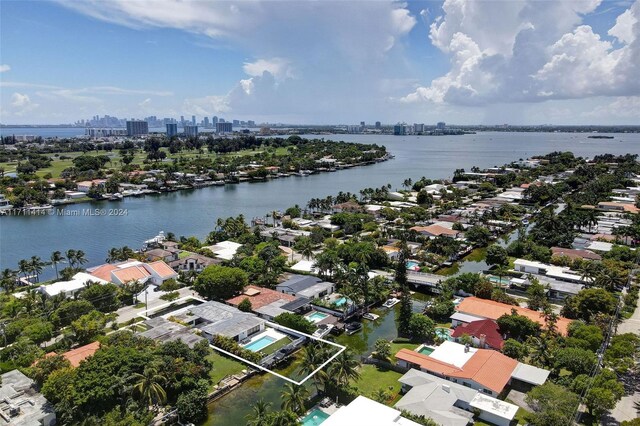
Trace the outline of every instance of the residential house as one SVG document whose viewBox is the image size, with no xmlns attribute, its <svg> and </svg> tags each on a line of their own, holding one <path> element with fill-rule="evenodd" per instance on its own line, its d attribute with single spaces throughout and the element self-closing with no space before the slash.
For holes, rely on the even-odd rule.
<svg viewBox="0 0 640 426">
<path fill-rule="evenodd" d="M 316 277 L 301 275 L 292 275 L 289 279 L 277 285 L 276 288 L 277 292 L 286 293 L 295 296 L 300 296 L 309 299 L 320 298 L 329 295 L 335 291 L 335 283 L 325 282 Z"/>
<path fill-rule="evenodd" d="M 401 349 L 396 355 L 397 364 L 404 368 L 414 368 L 463 385 L 495 397 L 499 395 L 506 387 L 516 381 L 520 387 L 540 385 L 545 382 L 550 372 L 546 370 L 530 366 L 525 369 L 518 368 L 521 363 L 494 350 L 474 348 L 446 340 L 429 355 L 406 349 Z"/>
<path fill-rule="evenodd" d="M 514 311 L 518 314 L 526 317 L 544 327 L 545 325 L 544 315 L 542 312 L 485 299 L 474 297 L 467 297 L 461 303 L 456 306 L 456 313 L 451 316 L 453 328 L 465 323 L 482 319 L 491 319 L 495 321 L 503 315 L 509 315 Z M 559 333 L 566 336 L 567 335 L 568 327 L 572 320 L 559 316 L 556 326 Z"/>
<path fill-rule="evenodd" d="M 476 390 L 412 368 L 398 380 L 402 385 L 402 391 L 405 395 L 396 403 L 395 407 L 415 415 L 427 417 L 444 426 L 465 426 L 469 423 L 473 423 L 474 411 L 478 411 L 478 418 L 499 426 L 508 426 L 514 418 L 518 410 L 517 406 L 494 398 Z"/>
<path fill-rule="evenodd" d="M 253 334 L 264 331 L 266 321 L 253 314 L 243 312 L 234 307 L 230 306 L 214 301 L 210 301 L 189 309 L 189 314 L 187 317 L 191 324 L 197 327 L 207 339 L 211 340 L 215 335 L 219 335 L 231 338 L 239 342 L 241 342 Z"/>
<path fill-rule="evenodd" d="M 110 280 L 104 280 L 84 272 L 78 272 L 73 276 L 72 280 L 66 281 L 61 281 L 48 285 L 42 285 L 36 290 L 49 297 L 52 297 L 62 293 L 66 297 L 72 297 L 76 295 L 91 283 L 107 284 Z"/>
<path fill-rule="evenodd" d="M 89 192 L 89 191 L 93 187 L 97 189 L 97 188 L 101 188 L 105 186 L 106 180 L 104 179 L 93 179 L 95 180 L 87 181 L 82 181 L 77 183 L 77 191 L 85 193 Z"/>
<path fill-rule="evenodd" d="M 156 248 L 154 249 L 148 250 L 144 252 L 144 256 L 146 257 L 147 261 L 153 262 L 154 261 L 161 260 L 168 263 L 179 259 L 179 250 L 169 249 Z"/>
<path fill-rule="evenodd" d="M 100 343 L 96 341 L 88 344 L 68 351 L 61 354 L 63 357 L 69 361 L 72 367 L 78 367 L 82 361 L 94 355 L 96 351 L 100 348 Z M 57 354 L 54 352 L 50 352 L 45 355 L 45 357 L 55 356 Z"/>
<path fill-rule="evenodd" d="M 204 249 L 210 250 L 217 258 L 225 260 L 231 260 L 236 253 L 238 249 L 243 245 L 232 241 L 223 241 L 214 245 L 202 247 Z"/>
<path fill-rule="evenodd" d="M 282 313 L 289 312 L 285 309 L 282 306 L 299 299 L 295 296 L 270 289 L 253 285 L 249 285 L 244 290 L 242 294 L 227 300 L 227 303 L 236 307 L 246 299 L 251 303 L 251 310 L 255 312 L 260 316 L 269 320 Z"/>
<path fill-rule="evenodd" d="M 504 340 L 503 336 L 500 332 L 498 325 L 494 320 L 486 319 L 482 319 L 463 324 L 455 328 L 451 334 L 451 336 L 456 342 L 460 342 L 463 336 L 469 336 L 472 340 L 474 346 L 480 348 L 489 349 L 502 350 L 504 344 Z"/>
<path fill-rule="evenodd" d="M 105 264 L 92 268 L 86 269 L 92 276 L 121 285 L 134 281 L 158 286 L 170 279 L 178 279 L 178 274 L 171 267 L 161 260 L 149 263 L 145 263 L 135 260 L 130 260 L 113 264 Z"/>
<path fill-rule="evenodd" d="M 176 322 L 170 321 L 162 317 L 157 317 L 145 321 L 142 325 L 148 329 L 140 333 L 140 336 L 146 337 L 162 343 L 179 340 L 181 341 L 191 348 L 192 348 L 199 342 L 206 339 L 196 334 L 194 329 L 185 326 Z"/>
<path fill-rule="evenodd" d="M 516 259 L 514 263 L 514 270 L 521 273 L 545 276 L 558 280 L 583 285 L 588 283 L 583 276 L 578 272 L 574 271 L 567 267 L 552 265 L 540 262 L 523 259 Z"/>
<path fill-rule="evenodd" d="M 422 235 L 430 237 L 436 237 L 442 235 L 446 237 L 453 238 L 458 238 L 462 236 L 464 232 L 451 229 L 438 225 L 431 225 L 427 226 L 415 226 L 409 229 Z"/>
<path fill-rule="evenodd" d="M 588 250 L 573 249 L 569 249 L 561 247 L 552 247 L 551 250 L 553 256 L 562 257 L 567 257 L 573 260 L 577 259 L 592 260 L 599 261 L 603 258 L 598 254 Z"/>
<path fill-rule="evenodd" d="M 402 417 L 400 411 L 362 396 L 358 396 L 357 398 L 347 405 L 341 407 L 322 422 L 322 426 L 336 426 L 355 425 L 378 426 L 420 426 L 415 422 Z"/>
<path fill-rule="evenodd" d="M 188 256 L 174 260 L 168 263 L 170 267 L 174 270 L 178 272 L 194 272 L 199 273 L 208 266 L 222 263 L 222 260 L 213 258 L 195 253 L 190 253 Z"/>
<path fill-rule="evenodd" d="M 33 426 L 37 425 L 46 426 L 52 426 L 56 424 L 56 417 L 53 406 L 37 389 L 36 383 L 18 370 L 12 370 L 1 375 L 0 390 L 0 425 L 17 426 Z"/>
</svg>

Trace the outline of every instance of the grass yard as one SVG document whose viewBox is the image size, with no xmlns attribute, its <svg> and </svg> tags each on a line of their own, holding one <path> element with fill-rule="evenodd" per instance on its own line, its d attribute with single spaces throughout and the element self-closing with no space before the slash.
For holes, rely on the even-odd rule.
<svg viewBox="0 0 640 426">
<path fill-rule="evenodd" d="M 391 362 L 396 363 L 395 354 L 402 349 L 415 350 L 419 345 L 408 340 L 408 339 L 399 338 L 391 342 Z"/>
<path fill-rule="evenodd" d="M 392 398 L 387 403 L 387 405 L 392 405 L 400 399 L 400 391 L 401 385 L 398 379 L 403 375 L 391 370 L 386 370 L 370 364 L 363 364 L 360 369 L 360 379 L 352 384 L 358 388 L 360 394 L 369 397 L 375 392 L 381 389 L 383 389 L 391 394 Z"/>
<path fill-rule="evenodd" d="M 179 259 L 183 259 L 193 254 L 194 253 L 184 250 L 179 252 L 178 257 Z"/>
<path fill-rule="evenodd" d="M 266 347 L 259 352 L 261 352 L 266 355 L 269 355 L 275 352 L 281 348 L 292 342 L 292 340 L 288 337 L 284 337 L 286 338 L 281 339 Z"/>
<path fill-rule="evenodd" d="M 212 388 L 222 379 L 227 376 L 240 373 L 242 370 L 247 368 L 244 364 L 231 358 L 226 357 L 212 350 L 212 354 L 208 355 L 207 358 L 212 364 L 212 368 L 208 375 L 212 381 L 210 388 Z"/>
</svg>

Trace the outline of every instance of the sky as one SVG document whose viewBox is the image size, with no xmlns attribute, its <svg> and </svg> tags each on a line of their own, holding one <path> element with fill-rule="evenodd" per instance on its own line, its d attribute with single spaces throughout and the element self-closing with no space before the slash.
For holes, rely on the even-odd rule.
<svg viewBox="0 0 640 426">
<path fill-rule="evenodd" d="M 58 124 L 106 114 L 123 118 L 213 116 L 260 122 L 302 124 L 348 124 L 382 122 L 482 124 L 640 124 L 640 1 L 564 0 L 460 0 L 393 2 L 380 0 L 306 1 L 94 0 L 30 1 L 0 0 L 0 124 Z"/>
</svg>

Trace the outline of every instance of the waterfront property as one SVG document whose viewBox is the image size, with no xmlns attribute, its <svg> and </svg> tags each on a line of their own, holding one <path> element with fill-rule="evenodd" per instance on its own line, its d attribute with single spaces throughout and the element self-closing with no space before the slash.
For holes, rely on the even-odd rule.
<svg viewBox="0 0 640 426">
<path fill-rule="evenodd" d="M 60 281 L 47 285 L 42 285 L 36 290 L 48 297 L 52 297 L 61 294 L 67 297 L 72 297 L 77 294 L 82 290 L 90 283 L 106 284 L 109 282 L 84 272 L 79 272 L 74 275 L 72 279 L 68 281 Z"/>
<path fill-rule="evenodd" d="M 298 275 L 292 275 L 290 278 L 276 286 L 277 291 L 295 296 L 301 296 L 308 299 L 321 298 L 334 292 L 335 290 L 335 283 L 324 282 L 320 279 L 312 276 Z"/>
<path fill-rule="evenodd" d="M 127 261 L 111 264 L 107 263 L 99 266 L 87 269 L 87 272 L 93 276 L 119 285 L 123 285 L 132 281 L 159 286 L 165 281 L 178 278 L 178 273 L 173 270 L 168 264 L 161 260 L 149 263 L 146 263 L 135 260 L 127 260 Z"/>
<path fill-rule="evenodd" d="M 291 341 L 288 336 L 272 328 L 267 328 L 262 332 L 254 335 L 249 338 L 250 339 L 243 344 L 243 348 L 250 350 L 254 352 L 258 352 L 262 351 L 269 346 L 281 340 L 285 339 L 289 342 Z"/>
<path fill-rule="evenodd" d="M 191 348 L 195 347 L 195 344 L 205 339 L 204 338 L 196 334 L 193 329 L 173 321 L 170 321 L 162 317 L 157 317 L 146 320 L 142 325 L 146 330 L 140 333 L 141 336 L 149 338 L 162 343 L 177 340 L 181 341 Z"/>
<path fill-rule="evenodd" d="M 517 382 L 520 387 L 544 384 L 550 372 L 546 370 L 523 364 L 496 351 L 485 349 L 478 349 L 446 340 L 428 355 L 402 348 L 395 356 L 399 366 L 405 368 L 414 368 L 463 385 L 495 397 L 501 393 L 511 382 Z"/>
<path fill-rule="evenodd" d="M 249 285 L 244 289 L 243 293 L 227 300 L 226 303 L 238 307 L 244 300 L 248 300 L 251 304 L 251 310 L 264 318 L 270 320 L 282 313 L 289 312 L 284 306 L 299 299 L 295 296 L 270 289 L 253 285 Z"/>
<path fill-rule="evenodd" d="M 347 405 L 340 408 L 321 424 L 324 426 L 366 425 L 377 426 L 419 426 L 419 424 L 406 418 L 402 417 L 400 411 L 387 406 L 362 396 L 358 396 L 357 398 Z"/>
<path fill-rule="evenodd" d="M 36 425 L 51 426 L 56 424 L 56 416 L 53 407 L 43 395 L 38 392 L 35 382 L 18 370 L 13 370 L 3 374 L 2 373 L 0 385 L 0 425 L 23 426 L 31 426 Z"/>
<path fill-rule="evenodd" d="M 404 395 L 394 406 L 399 409 L 407 411 L 412 414 L 430 418 L 440 425 L 455 426 L 465 426 L 473 421 L 474 410 L 479 411 L 478 418 L 492 423 L 498 426 L 508 426 L 517 413 L 518 407 L 512 404 L 497 399 L 471 388 L 415 369 L 411 369 L 399 379 Z"/>
<path fill-rule="evenodd" d="M 455 342 L 460 342 L 464 335 L 471 337 L 474 346 L 480 348 L 489 349 L 502 350 L 504 343 L 504 338 L 500 331 L 496 322 L 489 319 L 483 319 L 463 324 L 455 328 L 451 334 L 451 336 Z"/>
<path fill-rule="evenodd" d="M 204 249 L 210 250 L 217 258 L 224 260 L 231 260 L 236 253 L 238 249 L 243 245 L 232 241 L 223 241 L 214 245 L 202 247 Z"/>
<path fill-rule="evenodd" d="M 543 314 L 540 312 L 525 308 L 510 305 L 494 301 L 475 297 L 466 297 L 456 308 L 457 312 L 451 317 L 453 327 L 481 319 L 489 319 L 496 320 L 503 315 L 510 315 L 514 309 L 518 315 L 524 316 L 544 327 L 545 325 Z M 559 316 L 556 326 L 559 333 L 566 336 L 568 331 L 568 327 L 572 320 Z"/>
<path fill-rule="evenodd" d="M 188 309 L 188 314 L 180 317 L 181 320 L 185 320 L 197 328 L 210 340 L 216 335 L 228 337 L 240 342 L 257 333 L 265 330 L 265 320 L 259 318 L 253 314 L 243 312 L 234 307 L 213 301 L 210 301 Z"/>
</svg>

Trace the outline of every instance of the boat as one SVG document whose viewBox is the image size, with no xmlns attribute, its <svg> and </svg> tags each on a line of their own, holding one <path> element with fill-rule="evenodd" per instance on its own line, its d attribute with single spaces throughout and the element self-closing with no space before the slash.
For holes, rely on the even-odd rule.
<svg viewBox="0 0 640 426">
<path fill-rule="evenodd" d="M 383 307 L 388 308 L 390 308 L 394 306 L 398 303 L 400 302 L 400 300 L 396 298 L 392 298 L 390 299 L 389 299 L 383 303 Z"/>
<path fill-rule="evenodd" d="M 348 336 L 354 334 L 362 329 L 362 323 L 358 322 L 350 322 L 345 325 L 345 330 Z"/>
<path fill-rule="evenodd" d="M 364 315 L 363 313 L 363 318 L 366 319 L 373 321 L 377 320 L 379 317 L 380 316 L 372 313 L 365 313 Z"/>
<path fill-rule="evenodd" d="M 324 337 L 330 333 L 334 327 L 332 324 L 320 324 L 317 329 L 312 335 L 312 337 L 317 338 L 319 339 Z"/>
<path fill-rule="evenodd" d="M 121 193 L 115 192 L 117 193 L 113 193 L 109 198 L 110 201 L 121 201 L 123 200 L 123 196 Z"/>
</svg>

